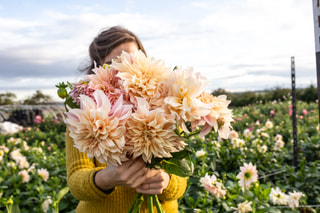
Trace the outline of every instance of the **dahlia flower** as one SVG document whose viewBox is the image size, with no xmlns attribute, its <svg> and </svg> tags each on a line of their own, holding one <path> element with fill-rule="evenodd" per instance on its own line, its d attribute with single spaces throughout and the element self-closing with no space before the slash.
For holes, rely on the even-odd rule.
<svg viewBox="0 0 320 213">
<path fill-rule="evenodd" d="M 190 132 L 185 125 L 185 122 L 189 121 L 198 124 L 200 119 L 210 113 L 212 106 L 203 102 L 197 98 L 204 91 L 205 87 L 209 82 L 205 77 L 200 75 L 200 73 L 194 73 L 192 68 L 190 67 L 183 69 L 179 67 L 172 73 L 170 78 L 168 81 L 168 85 L 170 85 L 167 96 L 164 101 L 167 105 L 168 110 L 177 116 L 178 124 L 186 132 Z"/>
<path fill-rule="evenodd" d="M 129 155 L 130 154 L 135 158 L 142 156 L 143 160 L 150 163 L 153 157 L 158 158 L 171 157 L 173 156 L 169 153 L 181 151 L 184 147 L 186 145 L 183 141 L 174 131 L 176 127 L 176 122 L 173 114 L 165 114 L 163 109 L 149 110 L 149 106 L 146 100 L 142 98 L 137 98 L 137 109 L 135 113 L 131 114 L 130 118 L 127 120 L 126 129 L 127 127 L 126 138 L 126 149 Z"/>
<path fill-rule="evenodd" d="M 269 129 L 273 128 L 273 123 L 269 120 L 267 120 L 265 124 L 265 127 Z"/>
<path fill-rule="evenodd" d="M 21 156 L 23 156 L 20 151 L 20 149 L 16 149 L 14 150 L 10 153 L 10 157 L 17 162 Z"/>
<path fill-rule="evenodd" d="M 252 134 L 251 130 L 249 129 L 245 129 L 243 132 L 243 136 L 246 138 L 251 138 Z"/>
<path fill-rule="evenodd" d="M 252 202 L 253 201 L 248 202 L 250 201 L 246 201 L 242 203 L 240 203 L 236 206 L 238 206 L 238 208 L 232 208 L 237 211 L 233 212 L 235 213 L 246 213 L 252 211 L 252 206 L 251 208 Z"/>
<path fill-rule="evenodd" d="M 275 143 L 275 147 L 276 149 L 280 149 L 284 147 L 285 144 L 284 141 L 280 140 L 277 140 Z"/>
<path fill-rule="evenodd" d="M 66 121 L 70 132 L 70 136 L 74 139 L 75 147 L 81 152 L 86 152 L 88 157 L 95 157 L 100 162 L 115 165 L 120 165 L 122 161 L 126 160 L 126 154 L 123 150 L 125 143 L 124 134 L 126 130 L 124 125 L 131 113 L 132 105 L 126 105 L 124 104 L 121 96 L 112 107 L 109 100 L 102 90 L 96 90 L 93 94 L 93 99 L 84 95 L 80 95 L 80 109 L 71 109 L 66 113 L 67 115 Z"/>
<path fill-rule="evenodd" d="M 233 138 L 231 141 L 232 145 L 233 143 L 233 148 L 238 147 L 243 147 L 245 145 L 245 141 L 243 139 L 237 138 Z"/>
<path fill-rule="evenodd" d="M 279 134 L 277 134 L 274 139 L 275 141 L 282 140 L 283 140 L 283 136 Z"/>
<path fill-rule="evenodd" d="M 204 178 L 203 176 L 200 180 L 201 186 L 203 187 L 209 192 L 215 196 L 215 197 L 220 198 L 226 195 L 227 191 L 228 190 L 225 190 L 223 185 L 222 183 L 217 181 L 217 179 L 215 175 L 210 176 L 207 174 L 206 173 Z"/>
<path fill-rule="evenodd" d="M 288 196 L 277 187 L 275 188 L 271 188 L 271 193 L 270 191 L 269 197 L 273 204 L 282 205 L 287 205 L 288 201 Z"/>
<path fill-rule="evenodd" d="M 124 100 L 126 100 L 129 98 L 126 98 L 126 94 L 121 83 L 121 79 L 120 78 L 116 76 L 118 72 L 117 70 L 113 69 L 109 66 L 106 65 L 102 66 L 96 67 L 92 70 L 95 74 L 87 75 L 88 81 L 89 79 L 88 88 L 94 90 L 92 91 L 99 90 L 103 90 L 106 95 L 110 101 L 112 105 L 115 103 L 120 96 L 123 96 Z"/>
<path fill-rule="evenodd" d="M 30 181 L 30 177 L 27 171 L 25 170 L 23 170 L 18 173 L 22 178 L 22 183 L 26 183 Z"/>
<path fill-rule="evenodd" d="M 73 88 L 70 93 L 71 98 L 72 96 L 72 101 L 77 104 L 80 105 L 80 95 L 85 95 L 91 97 L 94 91 L 94 90 L 88 87 L 88 81 L 80 81 L 72 84 Z"/>
<path fill-rule="evenodd" d="M 237 131 L 233 130 L 232 129 L 229 133 L 229 134 L 228 138 L 232 140 L 234 138 L 239 138 L 239 135 Z"/>
<path fill-rule="evenodd" d="M 239 168 L 241 172 L 237 175 L 237 177 L 239 180 L 239 184 L 240 186 L 245 188 L 246 189 L 250 187 L 252 182 L 253 183 L 256 182 L 258 179 L 258 174 L 256 168 L 256 166 L 253 166 L 252 163 L 246 164 L 248 163 L 244 163 L 244 166 Z"/>
<path fill-rule="evenodd" d="M 24 156 L 20 156 L 20 157 L 16 159 L 16 163 L 19 165 L 19 169 L 21 169 L 28 168 L 29 166 L 29 164 L 26 157 Z"/>
<path fill-rule="evenodd" d="M 197 157 L 201 157 L 207 154 L 206 153 L 204 150 L 198 150 L 197 152 L 196 150 L 195 156 Z"/>
<path fill-rule="evenodd" d="M 49 207 L 52 203 L 51 197 L 49 196 L 47 196 L 46 200 L 42 203 L 41 207 L 43 212 L 46 213 L 49 209 Z"/>
<path fill-rule="evenodd" d="M 169 77 L 171 72 L 170 68 L 165 66 L 163 60 L 157 60 L 151 57 L 148 57 L 140 50 L 130 54 L 123 51 L 120 57 L 120 60 L 117 61 L 113 60 L 111 66 L 113 68 L 119 71 L 117 75 L 122 81 L 125 91 L 129 94 L 131 102 L 136 103 L 136 97 L 141 97 L 145 98 L 149 103 L 152 98 L 159 96 L 158 91 L 160 85 L 162 85 L 162 82 L 167 81 Z"/>
<path fill-rule="evenodd" d="M 47 169 L 40 168 L 42 169 L 38 169 L 37 172 L 40 177 L 46 182 L 48 180 L 49 176 L 49 171 L 48 173 Z"/>
<path fill-rule="evenodd" d="M 203 116 L 202 120 L 206 123 L 205 124 L 202 130 L 198 136 L 202 137 L 207 134 L 211 131 L 211 130 L 213 126 L 214 130 L 218 132 L 220 137 L 225 139 L 228 138 L 230 132 L 231 124 L 232 120 L 233 122 L 232 110 L 228 109 L 228 104 L 229 106 L 230 101 L 227 100 L 225 95 L 221 95 L 217 97 L 214 96 L 206 92 L 202 92 L 198 97 L 199 100 L 210 107 L 210 112 L 204 116 Z"/>
<path fill-rule="evenodd" d="M 302 196 L 306 196 L 303 193 L 294 191 L 293 192 L 289 192 L 288 199 L 288 206 L 292 208 L 299 207 L 299 201 Z"/>
</svg>

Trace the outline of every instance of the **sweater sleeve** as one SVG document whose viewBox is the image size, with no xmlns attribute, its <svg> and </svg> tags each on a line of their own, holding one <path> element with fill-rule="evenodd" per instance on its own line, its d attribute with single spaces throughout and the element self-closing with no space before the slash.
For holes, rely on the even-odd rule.
<svg viewBox="0 0 320 213">
<path fill-rule="evenodd" d="M 168 186 L 166 190 L 164 190 L 162 194 L 158 196 L 161 201 L 165 201 L 176 200 L 180 198 L 184 193 L 186 189 L 187 185 L 187 178 L 180 177 L 175 175 L 170 175 L 170 181 Z"/>
<path fill-rule="evenodd" d="M 86 154 L 81 152 L 73 146 L 74 144 L 73 139 L 69 136 L 69 131 L 67 128 L 66 137 L 66 158 L 67 176 L 67 180 L 70 191 L 75 198 L 79 200 L 90 200 L 103 199 L 109 196 L 103 192 L 95 185 L 94 180 L 94 174 L 105 167 L 96 167 L 94 163 L 93 159 L 88 158 Z"/>
</svg>

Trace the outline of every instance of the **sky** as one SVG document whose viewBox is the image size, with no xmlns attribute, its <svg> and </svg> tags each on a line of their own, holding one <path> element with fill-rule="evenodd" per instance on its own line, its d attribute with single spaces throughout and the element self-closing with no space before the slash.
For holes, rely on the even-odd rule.
<svg viewBox="0 0 320 213">
<path fill-rule="evenodd" d="M 144 45 L 148 55 L 164 61 L 167 66 L 193 67 L 195 72 L 200 72 L 211 81 L 206 90 L 211 91 L 222 88 L 232 92 L 265 90 L 278 87 L 291 88 L 291 57 L 295 57 L 296 86 L 301 88 L 316 84 L 315 46 L 312 0 L 270 0 L 266 1 L 258 0 L 163 0 L 159 1 L 135 0 L 90 0 L 57 0 L 53 1 L 29 0 L 0 0 L 0 93 L 11 92 L 15 93 L 21 100 L 30 97 L 37 89 L 49 95 L 55 100 L 59 101 L 56 91 L 55 84 L 64 81 L 75 82 L 83 76 L 78 70 L 88 62 L 88 47 L 95 36 L 103 29 L 116 25 L 122 26 L 134 32 L 141 40 Z"/>
</svg>

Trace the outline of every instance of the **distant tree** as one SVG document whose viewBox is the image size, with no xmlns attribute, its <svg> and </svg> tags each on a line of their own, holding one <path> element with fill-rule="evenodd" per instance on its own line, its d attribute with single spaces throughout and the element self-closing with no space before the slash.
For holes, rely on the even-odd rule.
<svg viewBox="0 0 320 213">
<path fill-rule="evenodd" d="M 53 99 L 48 95 L 43 94 L 40 90 L 37 90 L 35 94 L 34 94 L 30 97 L 24 100 L 23 103 L 23 104 L 28 105 L 32 105 L 45 104 L 51 101 Z"/>
<path fill-rule="evenodd" d="M 316 101 L 318 99 L 317 94 L 317 89 L 314 85 L 310 85 L 310 86 L 304 89 L 299 93 L 297 93 L 297 98 L 302 101 L 304 101 L 308 103 Z"/>
<path fill-rule="evenodd" d="M 266 99 L 269 101 L 282 101 L 289 95 L 287 94 L 291 94 L 291 89 L 285 88 L 276 87 L 268 90 L 266 90 L 266 95 L 267 93 Z"/>
<path fill-rule="evenodd" d="M 17 97 L 14 93 L 8 92 L 4 93 L 0 93 L 0 105 L 11 105 L 15 103 L 14 99 L 18 98 Z"/>
<path fill-rule="evenodd" d="M 211 94 L 215 96 L 224 95 L 230 96 L 228 95 L 231 94 L 224 89 L 220 88 L 219 88 L 215 90 L 214 90 Z"/>
</svg>

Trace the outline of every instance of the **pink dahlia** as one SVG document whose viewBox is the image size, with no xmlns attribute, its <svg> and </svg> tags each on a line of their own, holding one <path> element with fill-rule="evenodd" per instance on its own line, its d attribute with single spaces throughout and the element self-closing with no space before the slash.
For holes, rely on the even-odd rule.
<svg viewBox="0 0 320 213">
<path fill-rule="evenodd" d="M 80 95 L 85 95 L 91 97 L 94 91 L 94 90 L 89 88 L 88 86 L 88 82 L 86 81 L 80 81 L 72 84 L 73 88 L 70 93 L 71 96 L 73 100 L 73 102 L 79 105 L 80 105 Z"/>
<path fill-rule="evenodd" d="M 120 78 L 116 76 L 118 72 L 118 71 L 112 68 L 108 65 L 103 65 L 105 66 L 95 67 L 93 70 L 94 74 L 88 75 L 86 76 L 89 80 L 88 87 L 93 90 L 100 90 L 104 91 L 104 92 L 112 104 L 114 104 L 121 95 L 125 101 L 128 100 L 126 93 L 122 85 L 121 80 Z"/>
</svg>

